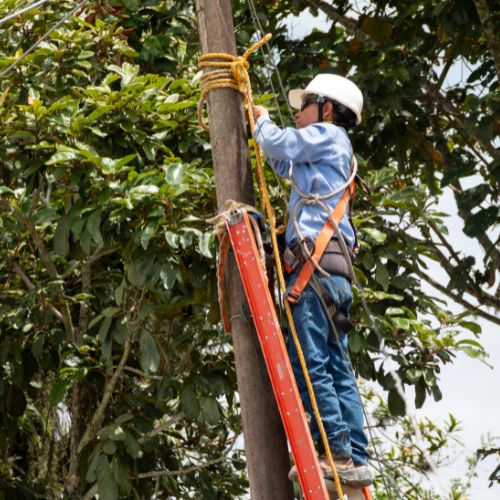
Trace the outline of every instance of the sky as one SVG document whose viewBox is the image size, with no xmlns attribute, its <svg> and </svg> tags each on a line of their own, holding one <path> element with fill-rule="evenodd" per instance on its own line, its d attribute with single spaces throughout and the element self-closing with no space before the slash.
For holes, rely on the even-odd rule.
<svg viewBox="0 0 500 500">
<path fill-rule="evenodd" d="M 451 478 L 461 477 L 466 472 L 466 457 L 480 447 L 482 437 L 489 433 L 500 438 L 500 398 L 498 394 L 500 386 L 500 328 L 485 320 L 478 319 L 483 331 L 479 340 L 489 354 L 488 362 L 492 368 L 460 352 L 453 363 L 443 367 L 440 379 L 440 386 L 444 398 L 436 403 L 429 397 L 423 408 L 416 411 L 416 418 L 429 417 L 438 424 L 444 422 L 450 413 L 461 422 L 460 438 L 464 446 L 456 449 L 456 456 L 450 465 L 439 470 L 439 478 L 435 478 L 433 482 L 437 491 L 440 482 L 446 486 Z M 449 239 L 454 247 L 476 256 L 477 260 L 482 260 L 482 254 L 476 242 L 466 237 L 462 230 L 463 222 L 458 216 L 454 197 L 450 190 L 446 190 L 437 205 L 437 209 L 448 214 L 447 224 L 450 234 Z M 473 480 L 468 500 L 498 500 L 500 496 L 500 485 L 496 484 L 489 488 L 487 479 L 498 463 L 498 458 L 494 456 L 480 462 L 476 470 L 478 477 Z M 314 18 L 307 10 L 299 17 L 290 17 L 286 21 L 290 37 L 301 38 L 309 33 L 313 27 L 323 30 L 327 30 L 330 24 L 324 14 Z M 461 64 L 450 70 L 444 85 L 452 85 L 462 80 L 471 71 Z M 443 272 L 436 263 L 430 263 L 432 275 L 437 276 Z M 462 311 L 461 307 L 446 299 L 450 310 L 457 313 Z M 478 181 L 472 177 L 466 180 L 467 188 Z M 429 287 L 429 292 L 439 297 L 439 293 Z"/>
</svg>

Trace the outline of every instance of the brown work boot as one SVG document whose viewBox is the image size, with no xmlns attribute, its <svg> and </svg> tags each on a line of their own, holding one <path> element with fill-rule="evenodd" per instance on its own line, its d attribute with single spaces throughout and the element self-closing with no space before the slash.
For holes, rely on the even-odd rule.
<svg viewBox="0 0 500 500">
<path fill-rule="evenodd" d="M 367 465 L 355 465 L 351 457 L 333 457 L 334 464 L 341 483 L 354 488 L 360 488 L 371 485 L 373 482 L 373 477 Z M 320 466 L 323 472 L 324 478 L 332 482 L 334 481 L 333 474 L 326 456 L 323 455 L 319 457 Z M 327 481 L 327 487 L 330 491 L 330 486 Z"/>
<path fill-rule="evenodd" d="M 367 465 L 355 465 L 350 457 L 346 458 L 334 457 L 334 464 L 341 483 L 354 488 L 360 488 L 371 485 L 373 481 L 371 473 Z M 327 489 L 330 491 L 336 491 L 333 475 L 329 464 L 325 455 L 319 457 L 319 464 L 326 482 Z M 299 482 L 297 467 L 293 465 L 288 474 L 289 480 Z"/>
</svg>

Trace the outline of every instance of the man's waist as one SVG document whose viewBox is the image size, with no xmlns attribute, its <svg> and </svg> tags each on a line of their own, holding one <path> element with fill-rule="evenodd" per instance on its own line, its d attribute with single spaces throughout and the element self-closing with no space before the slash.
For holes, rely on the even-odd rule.
<svg viewBox="0 0 500 500">
<path fill-rule="evenodd" d="M 350 271 L 350 267 L 347 261 L 338 239 L 332 239 L 328 244 L 319 262 L 320 267 L 327 272 L 344 276 L 351 281 L 352 279 Z M 307 255 L 312 255 L 314 252 L 314 243 L 311 239 L 306 238 L 303 245 L 296 239 L 291 242 L 285 249 L 283 258 L 285 269 L 289 274 L 295 271 L 297 268 L 305 263 L 307 259 Z M 349 254 L 349 258 L 353 260 L 353 254 L 350 247 L 346 245 Z"/>
</svg>

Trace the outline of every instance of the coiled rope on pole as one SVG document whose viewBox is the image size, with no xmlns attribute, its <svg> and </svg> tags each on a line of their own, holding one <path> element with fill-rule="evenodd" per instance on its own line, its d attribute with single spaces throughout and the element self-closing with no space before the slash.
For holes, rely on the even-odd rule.
<svg viewBox="0 0 500 500">
<path fill-rule="evenodd" d="M 282 268 L 276 233 L 276 223 L 273 209 L 269 197 L 267 186 L 265 181 L 261 147 L 256 142 L 254 132 L 255 122 L 252 110 L 253 102 L 253 95 L 248 71 L 249 65 L 247 58 L 272 38 L 272 34 L 267 34 L 250 48 L 241 56 L 237 56 L 225 53 L 209 53 L 199 56 L 199 67 L 206 70 L 201 79 L 201 96 L 198 109 L 198 120 L 201 127 L 208 131 L 208 126 L 203 121 L 203 108 L 209 91 L 216 89 L 229 88 L 241 93 L 253 141 L 256 159 L 256 171 L 261 201 L 269 221 L 273 250 L 280 287 L 282 295 L 286 292 L 286 283 Z M 292 336 L 304 376 L 314 415 L 322 440 L 328 463 L 332 473 L 339 498 L 344 498 L 340 481 L 335 465 L 317 403 L 314 390 L 294 323 L 291 309 L 286 299 L 284 302 L 286 314 Z"/>
</svg>

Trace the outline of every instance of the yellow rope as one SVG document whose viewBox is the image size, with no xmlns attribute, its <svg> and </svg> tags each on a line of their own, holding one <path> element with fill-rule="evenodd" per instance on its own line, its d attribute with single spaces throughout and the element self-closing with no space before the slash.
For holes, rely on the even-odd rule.
<svg viewBox="0 0 500 500">
<path fill-rule="evenodd" d="M 257 179 L 262 202 L 269 221 L 273 250 L 280 287 L 282 293 L 286 293 L 286 283 L 283 273 L 276 234 L 276 223 L 273 209 L 269 197 L 267 186 L 265 181 L 261 147 L 256 142 L 254 134 L 255 122 L 252 110 L 253 104 L 253 96 L 250 79 L 248 73 L 249 64 L 247 58 L 270 39 L 272 35 L 268 34 L 252 46 L 241 57 L 223 53 L 208 53 L 200 56 L 199 63 L 200 68 L 207 69 L 201 79 L 201 98 L 198 110 L 199 125 L 208 130 L 207 125 L 203 123 L 202 112 L 205 100 L 209 91 L 220 88 L 230 88 L 238 91 L 242 94 L 244 108 L 246 112 L 255 149 Z M 294 323 L 291 308 L 287 301 L 284 301 L 287 318 L 303 372 L 316 421 L 319 429 L 329 465 L 333 475 L 338 496 L 342 499 L 344 498 L 341 486 L 317 403 L 306 363 Z"/>
</svg>

